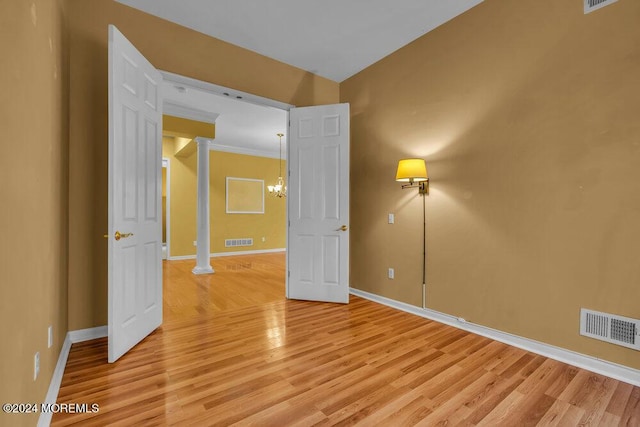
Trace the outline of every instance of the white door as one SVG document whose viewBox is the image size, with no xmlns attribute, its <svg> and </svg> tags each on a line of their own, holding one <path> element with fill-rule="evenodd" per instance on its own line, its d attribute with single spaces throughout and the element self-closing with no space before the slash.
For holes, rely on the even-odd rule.
<svg viewBox="0 0 640 427">
<path fill-rule="evenodd" d="M 287 297 L 293 299 L 348 303 L 349 294 L 349 180 L 349 103 L 290 109 L 289 150 L 288 163 L 290 174 L 288 186 L 288 266 Z"/>
<path fill-rule="evenodd" d="M 162 96 L 160 92 L 161 75 L 114 26 L 109 26 L 109 177 L 108 294 L 108 360 L 112 363 L 139 342 L 162 323 L 161 205 L 161 150 Z"/>
</svg>

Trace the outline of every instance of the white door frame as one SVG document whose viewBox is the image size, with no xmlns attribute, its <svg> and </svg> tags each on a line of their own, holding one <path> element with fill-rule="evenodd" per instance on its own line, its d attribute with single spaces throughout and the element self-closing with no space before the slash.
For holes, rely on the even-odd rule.
<svg viewBox="0 0 640 427">
<path fill-rule="evenodd" d="M 166 189 L 165 208 L 166 212 L 165 216 L 166 226 L 166 259 L 168 260 L 170 257 L 170 193 L 170 159 L 163 156 L 162 161 L 162 167 L 166 169 Z"/>
</svg>

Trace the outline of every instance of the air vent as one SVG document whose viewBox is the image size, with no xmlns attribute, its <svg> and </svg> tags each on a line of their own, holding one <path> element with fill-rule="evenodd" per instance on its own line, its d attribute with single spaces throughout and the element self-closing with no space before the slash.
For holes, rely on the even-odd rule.
<svg viewBox="0 0 640 427">
<path fill-rule="evenodd" d="M 581 309 L 580 330 L 580 334 L 586 336 L 607 342 L 635 349 L 640 351 L 640 320 L 584 309 Z"/>
<path fill-rule="evenodd" d="M 586 14 L 596 10 L 613 3 L 617 1 L 618 0 L 584 0 L 584 13 Z"/>
<path fill-rule="evenodd" d="M 253 239 L 251 238 L 243 238 L 241 239 L 225 239 L 225 247 L 236 247 L 253 246 Z"/>
</svg>

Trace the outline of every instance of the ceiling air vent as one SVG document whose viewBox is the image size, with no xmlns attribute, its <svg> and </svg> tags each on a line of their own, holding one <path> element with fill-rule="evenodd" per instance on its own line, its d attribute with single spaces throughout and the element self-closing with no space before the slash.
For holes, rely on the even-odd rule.
<svg viewBox="0 0 640 427">
<path fill-rule="evenodd" d="M 580 334 L 586 336 L 607 342 L 635 349 L 640 351 L 640 320 L 584 309 L 581 309 L 580 328 Z"/>
<path fill-rule="evenodd" d="M 617 1 L 618 0 L 584 0 L 584 13 L 586 14 L 601 8 Z"/>
</svg>

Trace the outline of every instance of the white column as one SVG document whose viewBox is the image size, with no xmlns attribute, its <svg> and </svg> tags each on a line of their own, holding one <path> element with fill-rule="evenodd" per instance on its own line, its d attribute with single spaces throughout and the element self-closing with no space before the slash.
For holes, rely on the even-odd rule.
<svg viewBox="0 0 640 427">
<path fill-rule="evenodd" d="M 196 265 L 192 271 L 195 274 L 210 274 L 215 272 L 210 264 L 210 211 L 209 188 L 209 139 L 197 137 L 195 140 L 197 144 L 197 191 L 198 195 L 197 200 L 197 248 Z"/>
</svg>

